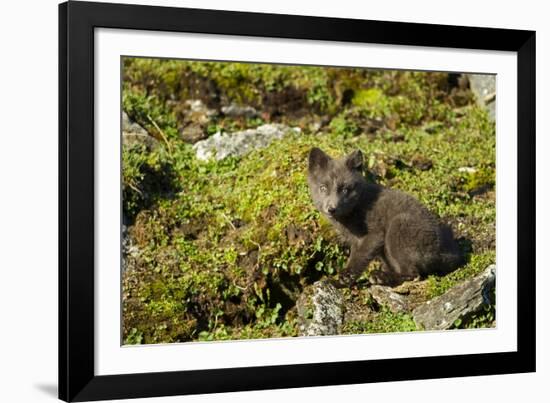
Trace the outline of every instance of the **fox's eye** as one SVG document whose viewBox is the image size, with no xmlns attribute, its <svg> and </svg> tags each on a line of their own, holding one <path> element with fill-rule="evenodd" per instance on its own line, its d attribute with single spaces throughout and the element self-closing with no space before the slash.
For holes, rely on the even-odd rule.
<svg viewBox="0 0 550 403">
<path fill-rule="evenodd" d="M 320 186 L 320 190 L 322 193 L 326 193 L 327 191 L 327 187 L 326 185 L 322 185 Z"/>
<path fill-rule="evenodd" d="M 342 194 L 347 195 L 349 193 L 349 189 L 347 188 L 343 188 L 342 190 Z"/>
</svg>

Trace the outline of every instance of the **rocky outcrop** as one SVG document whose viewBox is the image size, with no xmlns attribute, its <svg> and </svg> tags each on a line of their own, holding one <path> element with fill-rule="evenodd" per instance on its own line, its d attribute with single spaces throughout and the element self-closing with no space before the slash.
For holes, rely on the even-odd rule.
<svg viewBox="0 0 550 403">
<path fill-rule="evenodd" d="M 311 336 L 334 335 L 339 334 L 342 326 L 344 311 L 343 307 L 344 303 L 341 292 L 327 281 L 317 281 L 305 289 L 299 298 L 296 305 L 300 324 L 300 335 L 305 336 Z"/>
<path fill-rule="evenodd" d="M 207 139 L 195 143 L 193 147 L 195 150 L 197 159 L 205 161 L 213 158 L 219 160 L 232 156 L 242 156 L 255 149 L 263 148 L 269 145 L 272 141 L 283 138 L 284 136 L 292 131 L 299 131 L 299 128 L 291 128 L 282 124 L 265 124 L 254 129 L 250 129 L 227 134 L 220 132 L 216 133 Z"/>
<path fill-rule="evenodd" d="M 443 330 L 453 328 L 458 321 L 465 321 L 474 314 L 479 312 L 486 306 L 491 304 L 491 295 L 495 288 L 496 272 L 496 266 L 491 264 L 483 273 L 452 288 L 444 294 L 417 307 L 413 312 L 413 318 L 418 327 L 427 330 Z"/>
<path fill-rule="evenodd" d="M 485 107 L 489 113 L 491 119 L 495 120 L 496 96 L 496 76 L 489 74 L 468 74 L 467 76 L 470 83 L 470 89 L 475 94 L 478 105 Z"/>
<path fill-rule="evenodd" d="M 413 298 L 387 286 L 373 285 L 363 290 L 363 295 L 368 295 L 374 303 L 374 310 L 386 309 L 395 314 L 407 314 L 412 316 L 418 330 L 446 330 L 456 327 L 461 323 L 467 323 L 477 313 L 481 312 L 494 303 L 493 292 L 495 288 L 496 266 L 491 264 L 482 274 L 458 284 L 442 295 L 419 305 Z M 358 321 L 370 321 L 373 314 L 371 307 L 363 305 L 364 297 L 352 302 L 343 297 L 342 290 L 337 290 L 328 280 L 320 280 L 305 288 L 296 304 L 298 314 L 300 335 L 305 336 L 338 335 L 346 324 Z"/>
</svg>

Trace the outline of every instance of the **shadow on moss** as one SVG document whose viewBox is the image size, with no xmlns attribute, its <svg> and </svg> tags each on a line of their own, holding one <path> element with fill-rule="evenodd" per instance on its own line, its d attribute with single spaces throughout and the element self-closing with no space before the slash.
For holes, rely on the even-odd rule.
<svg viewBox="0 0 550 403">
<path fill-rule="evenodd" d="M 134 146 L 129 149 L 125 148 L 123 151 L 123 184 L 122 182 L 123 210 L 124 216 L 128 223 L 133 223 L 135 218 L 139 211 L 150 208 L 160 199 L 173 199 L 176 193 L 181 190 L 177 175 L 173 167 L 169 157 L 164 151 L 158 151 L 150 152 L 143 146 Z"/>
</svg>

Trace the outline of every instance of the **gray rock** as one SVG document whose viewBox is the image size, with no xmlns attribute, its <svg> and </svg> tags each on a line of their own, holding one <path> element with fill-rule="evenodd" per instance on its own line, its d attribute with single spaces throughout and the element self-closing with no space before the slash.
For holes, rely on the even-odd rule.
<svg viewBox="0 0 550 403">
<path fill-rule="evenodd" d="M 234 104 L 230 104 L 232 105 L 222 107 L 221 110 L 224 115 L 231 117 L 239 117 L 252 118 L 258 116 L 256 109 L 250 106 L 241 106 Z"/>
<path fill-rule="evenodd" d="M 299 128 L 293 128 L 280 124 L 266 124 L 254 129 L 250 129 L 229 134 L 218 132 L 207 139 L 195 143 L 193 147 L 199 160 L 208 160 L 213 158 L 220 160 L 232 156 L 241 156 L 246 154 L 255 149 L 263 148 L 269 145 L 272 141 L 281 139 L 287 134 L 292 131 L 299 131 Z"/>
<path fill-rule="evenodd" d="M 135 122 L 133 122 L 125 111 L 123 111 L 122 114 L 122 128 L 123 132 L 127 132 L 139 134 L 144 135 L 148 135 L 148 132 L 141 126 Z"/>
<path fill-rule="evenodd" d="M 326 281 L 320 280 L 305 289 L 298 299 L 296 304 L 300 325 L 299 327 L 300 335 L 305 336 L 335 335 L 340 333 L 342 325 L 344 313 L 343 307 L 344 303 L 342 295 L 338 289 Z"/>
<path fill-rule="evenodd" d="M 123 112 L 122 119 L 122 140 L 123 146 L 130 147 L 137 145 L 145 145 L 148 149 L 152 149 L 158 146 L 158 141 L 154 137 L 150 136 L 146 130 L 141 126 L 135 122 L 133 122 L 125 112 Z"/>
<path fill-rule="evenodd" d="M 470 84 L 470 88 L 476 97 L 478 104 L 484 107 L 488 110 L 490 116 L 494 121 L 495 117 L 496 95 L 496 76 L 489 74 L 467 74 Z"/>
<path fill-rule="evenodd" d="M 217 113 L 214 109 L 210 109 L 199 99 L 195 100 L 186 100 L 184 104 L 188 107 L 191 112 L 200 113 L 201 113 L 209 117 L 215 116 Z"/>
<path fill-rule="evenodd" d="M 407 298 L 403 295 L 397 293 L 393 291 L 391 287 L 378 285 L 374 285 L 369 288 L 369 291 L 372 297 L 379 305 L 387 307 L 390 311 L 394 313 L 398 313 L 405 312 L 409 310 L 409 306 Z"/>
<path fill-rule="evenodd" d="M 484 307 L 491 303 L 491 292 L 495 289 L 496 273 L 496 266 L 491 264 L 483 273 L 452 288 L 444 294 L 417 307 L 413 312 L 413 318 L 418 327 L 428 330 L 443 330 L 451 328 L 458 319 L 463 320 L 478 312 Z"/>
</svg>

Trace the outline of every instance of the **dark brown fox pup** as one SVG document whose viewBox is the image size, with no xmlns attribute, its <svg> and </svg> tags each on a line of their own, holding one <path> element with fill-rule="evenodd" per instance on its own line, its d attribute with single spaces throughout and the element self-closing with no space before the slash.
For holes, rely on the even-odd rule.
<svg viewBox="0 0 550 403">
<path fill-rule="evenodd" d="M 369 279 L 371 283 L 378 284 L 397 285 L 405 281 L 435 273 L 442 274 L 450 272 L 462 264 L 462 258 L 451 229 L 441 224 L 418 200 L 403 192 L 367 182 L 362 174 L 363 160 L 362 154 L 359 150 L 339 159 L 333 159 L 318 148 L 313 148 L 309 155 L 308 181 L 311 194 L 315 207 L 331 221 L 350 248 L 350 255 L 345 268 L 339 274 L 337 286 L 351 286 L 374 258 L 379 258 L 382 263 L 381 269 L 373 273 Z"/>
</svg>

